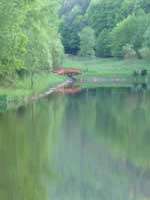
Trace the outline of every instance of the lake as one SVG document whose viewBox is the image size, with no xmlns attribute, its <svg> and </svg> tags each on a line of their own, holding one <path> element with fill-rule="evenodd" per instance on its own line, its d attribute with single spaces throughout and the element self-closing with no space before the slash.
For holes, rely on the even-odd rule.
<svg viewBox="0 0 150 200">
<path fill-rule="evenodd" d="M 129 88 L 97 88 L 95 89 L 78 91 L 76 94 L 66 94 L 56 93 L 46 98 L 14 110 L 8 111 L 0 114 L 0 199 L 3 200 L 136 200 L 146 200 L 150 199 L 150 93 L 145 91 L 135 91 Z"/>
</svg>

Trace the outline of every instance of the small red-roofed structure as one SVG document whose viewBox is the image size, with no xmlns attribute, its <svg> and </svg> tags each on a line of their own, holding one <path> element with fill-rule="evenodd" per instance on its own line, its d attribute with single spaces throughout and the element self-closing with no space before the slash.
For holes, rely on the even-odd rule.
<svg viewBox="0 0 150 200">
<path fill-rule="evenodd" d="M 72 76 L 81 74 L 81 70 L 76 68 L 60 68 L 56 70 L 53 72 L 59 75 L 63 75 L 64 76 L 65 75 Z"/>
</svg>

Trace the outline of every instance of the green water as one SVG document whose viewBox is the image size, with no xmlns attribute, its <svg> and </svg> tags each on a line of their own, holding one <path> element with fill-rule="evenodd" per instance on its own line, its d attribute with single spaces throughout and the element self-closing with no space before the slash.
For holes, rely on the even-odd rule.
<svg viewBox="0 0 150 200">
<path fill-rule="evenodd" d="M 150 94 L 147 92 L 135 92 L 130 89 L 106 89 L 98 88 L 89 91 L 85 90 L 75 95 L 61 95 L 55 94 L 47 98 L 24 107 L 20 107 L 17 111 L 11 111 L 0 114 L 0 200 L 146 200 L 150 199 Z"/>
</svg>

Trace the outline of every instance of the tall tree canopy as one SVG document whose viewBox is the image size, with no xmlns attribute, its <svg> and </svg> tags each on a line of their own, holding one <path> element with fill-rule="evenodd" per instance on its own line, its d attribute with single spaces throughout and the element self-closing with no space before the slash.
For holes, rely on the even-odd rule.
<svg viewBox="0 0 150 200">
<path fill-rule="evenodd" d="M 73 54 L 77 54 L 80 49 L 80 39 L 79 34 L 82 29 L 87 25 L 87 20 L 85 19 L 85 15 L 87 10 L 89 6 L 90 0 L 67 0 L 65 1 L 64 1 L 63 5 L 60 11 L 60 15 L 62 19 L 62 22 L 60 27 L 60 31 L 62 38 L 62 42 L 64 46 L 65 50 L 66 53 Z"/>
<path fill-rule="evenodd" d="M 61 61 L 63 54 L 63 48 L 61 44 L 60 37 L 58 33 L 59 21 L 58 11 L 60 4 L 60 0 L 35 0 L 31 1 L 19 0 L 1 0 L 0 5 L 0 47 L 1 45 L 0 54 L 0 69 L 8 70 L 14 70 L 24 68 L 28 69 L 35 68 L 51 68 L 59 65 Z"/>
<path fill-rule="evenodd" d="M 80 34 L 80 55 L 83 56 L 88 56 L 92 57 L 91 56 L 93 57 L 95 54 L 94 50 L 95 46 L 95 37 L 93 29 L 90 27 L 87 27 L 83 28 L 83 29 Z"/>
<path fill-rule="evenodd" d="M 96 56 L 104 57 L 111 56 L 126 56 L 123 54 L 129 50 L 134 51 L 140 59 L 142 56 L 140 53 L 142 48 L 149 48 L 149 32 L 150 22 L 149 18 L 150 8 L 150 0 L 80 0 L 76 1 L 72 0 L 66 0 L 62 8 L 63 12 L 62 11 L 63 21 L 60 30 L 62 37 L 63 45 L 64 43 L 66 53 L 77 54 L 80 50 L 80 39 L 79 37 L 80 33 L 84 27 L 89 26 L 94 30 L 96 39 Z"/>
</svg>

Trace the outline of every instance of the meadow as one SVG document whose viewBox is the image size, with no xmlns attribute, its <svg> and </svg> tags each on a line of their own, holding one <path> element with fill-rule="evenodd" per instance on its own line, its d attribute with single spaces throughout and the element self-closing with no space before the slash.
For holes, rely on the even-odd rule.
<svg viewBox="0 0 150 200">
<path fill-rule="evenodd" d="M 111 76 L 110 77 L 118 75 L 124 77 L 132 75 L 135 72 L 133 71 L 145 69 L 149 71 L 150 71 L 150 64 L 149 60 L 141 59 L 128 59 L 108 58 L 94 58 L 84 57 L 70 56 L 66 56 L 64 60 L 64 62 L 63 66 L 66 68 L 72 67 L 79 68 L 88 75 Z"/>
</svg>

